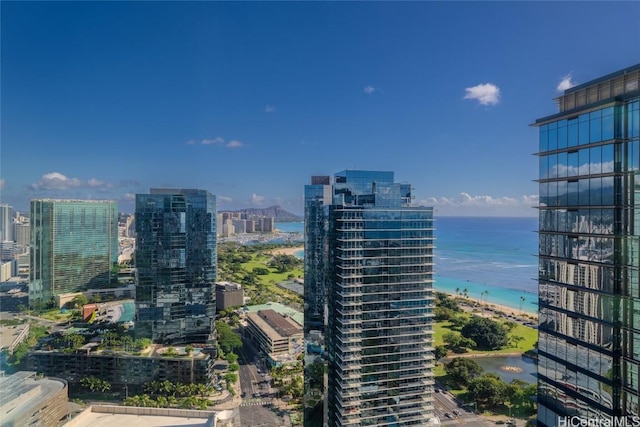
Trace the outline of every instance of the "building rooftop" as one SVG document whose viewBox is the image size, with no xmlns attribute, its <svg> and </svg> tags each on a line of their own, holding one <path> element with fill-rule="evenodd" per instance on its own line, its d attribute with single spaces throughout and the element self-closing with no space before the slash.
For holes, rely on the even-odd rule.
<svg viewBox="0 0 640 427">
<path fill-rule="evenodd" d="M 213 427 L 217 412 L 173 409 L 128 407 L 122 406 L 94 405 L 79 414 L 63 426 L 68 427 L 108 427 L 120 425 L 130 427 L 168 427 L 179 426 L 202 427 Z"/>
<path fill-rule="evenodd" d="M 300 326 L 271 309 L 267 310 L 259 311 L 257 314 L 282 336 L 291 336 L 297 333 L 302 332 Z"/>
<path fill-rule="evenodd" d="M 0 377 L 0 420 L 2 420 L 3 424 L 12 425 L 12 420 L 20 419 L 28 411 L 39 403 L 62 390 L 67 386 L 65 381 L 60 379 L 38 377 L 36 372 L 30 371 L 19 371 L 9 376 Z"/>
<path fill-rule="evenodd" d="M 300 325 L 302 326 L 304 324 L 303 315 L 304 314 L 292 308 L 277 302 L 268 302 L 268 303 L 259 305 L 255 305 L 246 307 L 246 311 L 249 313 L 256 313 L 259 311 L 272 309 L 278 313 L 285 315 L 292 319 Z"/>
</svg>

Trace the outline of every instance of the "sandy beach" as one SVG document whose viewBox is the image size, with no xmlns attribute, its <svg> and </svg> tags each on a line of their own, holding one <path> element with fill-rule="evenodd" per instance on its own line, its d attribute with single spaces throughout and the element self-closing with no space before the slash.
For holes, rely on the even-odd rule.
<svg viewBox="0 0 640 427">
<path fill-rule="evenodd" d="M 297 252 L 304 250 L 304 245 L 299 245 L 301 246 L 291 247 L 281 248 L 271 251 L 271 254 L 276 255 L 293 255 Z"/>
<path fill-rule="evenodd" d="M 463 304 L 463 308 L 467 307 L 467 310 L 472 310 L 477 311 L 480 315 L 483 311 L 483 306 L 486 315 L 492 315 L 496 312 L 500 312 L 509 315 L 514 315 L 521 318 L 528 319 L 537 319 L 539 317 L 535 314 L 507 306 L 483 301 L 479 299 L 475 298 L 460 296 L 453 293 L 443 292 L 454 297 L 458 302 Z"/>
</svg>

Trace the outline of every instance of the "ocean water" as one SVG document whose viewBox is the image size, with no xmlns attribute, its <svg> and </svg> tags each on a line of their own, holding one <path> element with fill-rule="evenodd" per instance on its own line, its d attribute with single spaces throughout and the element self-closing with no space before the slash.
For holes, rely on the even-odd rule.
<svg viewBox="0 0 640 427">
<path fill-rule="evenodd" d="M 470 297 L 481 298 L 491 302 L 525 310 L 531 312 L 537 312 L 537 259 L 538 237 L 535 231 L 538 226 L 538 218 L 453 217 L 437 217 L 435 224 L 436 229 L 435 270 L 435 289 L 454 293 L 456 288 L 462 290 L 466 288 Z"/>
<path fill-rule="evenodd" d="M 491 303 L 500 304 L 534 313 L 537 311 L 537 258 L 538 238 L 536 232 L 538 225 L 538 218 L 456 217 L 436 217 L 435 226 L 436 248 L 434 253 L 435 271 L 435 290 L 455 293 L 456 289 L 467 289 L 468 297 L 481 298 Z M 277 223 L 276 227 L 285 232 L 303 232 L 303 222 L 295 223 Z M 295 255 L 303 258 L 303 250 Z"/>
</svg>

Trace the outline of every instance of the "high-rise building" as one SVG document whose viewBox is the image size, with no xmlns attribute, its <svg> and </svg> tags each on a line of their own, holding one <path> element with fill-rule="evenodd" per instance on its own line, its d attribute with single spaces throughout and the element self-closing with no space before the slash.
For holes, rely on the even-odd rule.
<svg viewBox="0 0 640 427">
<path fill-rule="evenodd" d="M 30 224 L 31 232 L 29 302 L 39 301 L 47 303 L 60 294 L 85 291 L 90 288 L 103 288 L 111 286 L 117 276 L 112 270 L 117 261 L 118 252 L 117 229 L 117 203 L 113 201 L 33 199 L 30 204 Z"/>
<path fill-rule="evenodd" d="M 0 204 L 0 241 L 14 241 L 13 211 L 12 207 L 6 204 Z"/>
<path fill-rule="evenodd" d="M 432 392 L 433 388 L 432 313 L 434 302 L 432 286 L 433 258 L 433 208 L 412 206 L 411 185 L 394 182 L 394 172 L 347 170 L 335 174 L 332 184 L 330 177 L 313 177 L 311 185 L 305 186 L 305 331 L 309 337 L 324 334 L 328 386 L 324 414 L 327 426 L 426 426 L 431 422 L 433 409 Z M 322 363 L 307 357 L 304 363 Z M 309 390 L 309 370 L 307 370 L 307 385 Z"/>
<path fill-rule="evenodd" d="M 639 416 L 640 365 L 640 178 L 640 64 L 566 90 L 556 99 L 560 112 L 536 121 L 539 132 L 539 302 L 538 426 L 569 425 L 565 417 L 574 416 L 589 420 L 610 420 L 614 417 Z"/>
<path fill-rule="evenodd" d="M 157 342 L 169 343 L 210 342 L 215 334 L 214 322 L 216 310 L 215 285 L 217 266 L 216 233 L 216 197 L 204 190 L 188 189 L 151 189 L 150 194 L 136 194 L 136 248 L 135 261 L 137 273 L 136 302 L 136 332 L 141 336 L 148 337 Z"/>
</svg>

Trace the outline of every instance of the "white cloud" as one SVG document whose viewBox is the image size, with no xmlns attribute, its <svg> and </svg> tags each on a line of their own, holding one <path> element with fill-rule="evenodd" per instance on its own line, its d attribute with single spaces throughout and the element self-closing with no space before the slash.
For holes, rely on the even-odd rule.
<svg viewBox="0 0 640 427">
<path fill-rule="evenodd" d="M 572 76 L 570 72 L 562 78 L 560 82 L 557 86 L 557 91 L 564 91 L 573 87 L 577 85 L 577 83 L 572 80 Z"/>
<path fill-rule="evenodd" d="M 220 137 L 217 137 L 213 139 L 202 139 L 201 142 L 202 145 L 220 145 L 224 144 L 224 139 Z"/>
<path fill-rule="evenodd" d="M 376 88 L 370 85 L 368 85 L 364 87 L 364 93 L 369 94 L 371 94 L 375 92 Z"/>
<path fill-rule="evenodd" d="M 242 142 L 241 142 L 237 140 L 233 140 L 231 141 L 225 145 L 225 147 L 230 148 L 238 148 L 243 146 Z"/>
<path fill-rule="evenodd" d="M 135 194 L 131 193 L 125 193 L 122 197 L 123 200 L 127 201 L 131 201 L 135 200 Z"/>
<path fill-rule="evenodd" d="M 481 84 L 471 87 L 465 89 L 466 93 L 463 99 L 474 99 L 478 101 L 481 105 L 495 105 L 499 103 L 500 97 L 500 89 L 496 85 L 489 83 Z"/>
<path fill-rule="evenodd" d="M 271 113 L 275 111 L 275 107 L 271 105 L 267 104 L 265 107 L 265 112 L 267 113 Z"/>
<path fill-rule="evenodd" d="M 235 148 L 242 147 L 244 144 L 237 140 L 232 140 L 227 142 L 221 137 L 217 137 L 213 138 L 206 138 L 200 140 L 199 145 L 212 145 L 223 146 L 227 148 Z M 197 140 L 190 140 L 186 142 L 189 145 L 193 145 L 198 144 Z"/>
<path fill-rule="evenodd" d="M 99 190 L 104 190 L 112 188 L 113 184 L 106 181 L 99 180 L 94 178 L 84 181 L 77 178 L 71 178 L 59 172 L 51 172 L 45 174 L 36 182 L 29 185 L 29 188 L 33 190 L 64 190 L 76 188 L 91 188 Z"/>
<path fill-rule="evenodd" d="M 231 204 L 233 201 L 234 200 L 230 197 L 221 195 L 216 195 L 216 201 L 221 204 L 226 205 Z"/>
<path fill-rule="evenodd" d="M 486 216 L 536 216 L 532 208 L 538 205 L 538 195 L 523 195 L 518 198 L 510 197 L 495 197 L 488 195 L 473 195 L 463 192 L 455 197 L 429 197 L 420 201 L 419 204 L 427 206 L 433 206 L 436 211 L 443 215 L 452 215 L 465 216 L 469 215 Z"/>
<path fill-rule="evenodd" d="M 6 182 L 4 178 L 0 179 L 0 190 L 4 189 L 5 185 L 5 181 Z"/>
<path fill-rule="evenodd" d="M 260 206 L 265 204 L 266 198 L 263 196 L 258 195 L 254 193 L 251 198 L 250 204 L 256 206 Z"/>
</svg>

